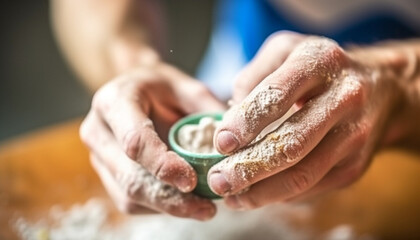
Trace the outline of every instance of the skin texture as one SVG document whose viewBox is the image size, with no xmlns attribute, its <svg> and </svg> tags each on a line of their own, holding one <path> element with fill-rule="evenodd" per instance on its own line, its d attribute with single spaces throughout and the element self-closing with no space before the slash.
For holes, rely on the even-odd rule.
<svg viewBox="0 0 420 240">
<path fill-rule="evenodd" d="M 80 131 L 81 138 L 91 151 L 91 157 L 92 163 L 120 210 L 129 213 L 139 213 L 144 212 L 146 208 L 182 217 L 188 217 L 204 220 L 212 217 L 216 212 L 214 204 L 209 200 L 200 198 L 188 192 L 193 190 L 197 182 L 197 177 L 191 166 L 174 152 L 168 150 L 167 144 L 161 139 L 166 139 L 169 128 L 175 121 L 181 117 L 194 112 L 223 110 L 223 105 L 216 100 L 199 82 L 190 78 L 172 67 L 165 65 L 159 65 L 154 68 L 138 69 L 120 76 L 106 84 L 94 95 L 92 107 L 82 125 Z M 153 188 L 149 185 L 159 186 L 163 189 L 171 188 L 168 194 L 155 196 Z"/>
<path fill-rule="evenodd" d="M 210 170 L 208 180 L 213 191 L 225 197 L 226 204 L 235 209 L 250 209 L 281 201 L 302 200 L 349 184 L 359 178 L 368 166 L 372 156 L 380 146 L 397 142 L 419 131 L 415 124 L 416 118 L 401 120 L 407 113 L 402 108 L 408 101 L 418 106 L 410 109 L 411 115 L 419 114 L 418 83 L 418 41 L 402 43 L 390 43 L 375 47 L 346 51 L 331 40 L 314 36 L 306 36 L 289 32 L 279 32 L 269 38 L 253 61 L 239 74 L 234 91 L 234 106 L 227 112 L 223 121 L 216 131 L 214 142 L 219 151 L 230 156 Z M 270 123 L 282 116 L 294 104 L 300 109 L 273 132 L 257 143 L 249 145 L 259 132 Z M 262 94 L 275 96 L 269 105 L 260 103 Z M 270 111 L 254 111 L 264 107 Z M 411 134 L 406 130 L 406 126 L 411 126 Z M 268 151 L 273 146 L 274 151 Z M 413 93 L 413 86 L 417 93 Z"/>
<path fill-rule="evenodd" d="M 162 62 L 159 51 L 163 48 L 164 30 L 160 17 L 161 10 L 157 1 L 147 0 L 51 0 L 52 25 L 63 54 L 83 82 L 94 92 L 92 106 L 80 129 L 80 137 L 90 150 L 92 164 L 117 207 L 123 212 L 133 214 L 156 212 L 168 213 L 175 216 L 206 220 L 214 216 L 216 212 L 214 204 L 209 200 L 200 198 L 190 193 L 196 185 L 197 176 L 189 164 L 173 152 L 169 151 L 166 143 L 169 127 L 178 119 L 188 114 L 203 111 L 223 111 L 225 108 L 201 83 L 178 70 Z"/>
<path fill-rule="evenodd" d="M 233 92 L 233 106 L 227 113 L 215 136 L 214 142 L 220 152 L 230 156 L 209 171 L 208 180 L 213 191 L 223 196 L 227 205 L 236 209 L 250 209 L 281 201 L 301 200 L 350 184 L 363 174 L 376 150 L 384 146 L 404 143 L 408 139 L 414 139 L 418 147 L 419 126 L 416 121 L 420 113 L 420 91 L 419 68 L 420 45 L 418 40 L 395 42 L 344 50 L 333 41 L 325 38 L 288 32 L 279 32 L 269 37 L 256 56 L 238 75 Z M 184 160 L 168 149 L 166 142 L 169 127 L 179 118 L 195 112 L 225 110 L 225 105 L 221 103 L 199 82 L 164 62 L 159 51 L 163 48 L 164 30 L 158 0 L 51 0 L 52 24 L 61 49 L 73 69 L 90 89 L 95 92 L 90 110 L 80 129 L 81 138 L 90 150 L 92 164 L 118 208 L 124 212 L 135 214 L 153 212 L 161 212 L 181 217 L 206 220 L 215 216 L 216 208 L 212 202 L 189 193 L 196 185 L 197 177 L 194 171 Z M 276 130 L 258 143 L 249 145 L 263 128 L 284 114 L 292 105 L 299 109 Z M 273 96 L 269 102 L 261 103 L 255 99 Z M 275 149 L 267 153 L 266 148 Z M 259 110 L 255 114 L 250 109 Z"/>
</svg>

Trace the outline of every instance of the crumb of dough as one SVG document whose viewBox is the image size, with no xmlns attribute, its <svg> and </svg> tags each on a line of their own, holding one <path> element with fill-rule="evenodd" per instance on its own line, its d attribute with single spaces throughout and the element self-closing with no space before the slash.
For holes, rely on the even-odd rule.
<svg viewBox="0 0 420 240">
<path fill-rule="evenodd" d="M 213 143 L 213 139 L 214 133 L 216 129 L 220 122 L 210 117 L 203 117 L 198 124 L 187 124 L 181 127 L 178 133 L 177 139 L 180 146 L 186 150 L 195 153 L 218 153 Z"/>
</svg>

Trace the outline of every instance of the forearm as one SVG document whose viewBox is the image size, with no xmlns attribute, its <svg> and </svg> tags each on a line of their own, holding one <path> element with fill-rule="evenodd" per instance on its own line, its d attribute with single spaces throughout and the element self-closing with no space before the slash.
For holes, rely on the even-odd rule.
<svg viewBox="0 0 420 240">
<path fill-rule="evenodd" d="M 350 51 L 353 56 L 357 61 L 378 71 L 381 76 L 382 81 L 388 81 L 395 89 L 394 93 L 398 95 L 395 104 L 394 109 L 390 117 L 389 126 L 384 136 L 383 145 L 408 144 L 414 143 L 415 147 L 419 147 L 420 131 L 420 43 L 420 39 L 414 39 L 412 40 L 406 40 L 382 43 L 372 47 L 362 48 L 356 48 Z"/>
<path fill-rule="evenodd" d="M 72 68 L 91 90 L 95 90 L 107 81 L 122 72 L 135 67 L 155 64 L 159 58 L 159 51 L 162 47 L 162 32 L 160 8 L 157 1 L 147 0 L 109 0 L 105 1 L 95 0 L 51 0 L 51 15 L 54 32 L 63 53 Z"/>
</svg>

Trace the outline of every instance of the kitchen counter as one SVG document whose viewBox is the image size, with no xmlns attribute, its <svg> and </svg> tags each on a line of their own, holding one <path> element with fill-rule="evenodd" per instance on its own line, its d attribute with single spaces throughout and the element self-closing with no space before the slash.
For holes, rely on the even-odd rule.
<svg viewBox="0 0 420 240">
<path fill-rule="evenodd" d="M 98 178 L 89 163 L 87 150 L 79 140 L 78 131 L 81 120 L 74 120 L 9 140 L 0 144 L 0 239 L 16 239 L 12 226 L 17 219 L 22 217 L 30 221 L 35 221 L 45 215 L 53 205 L 68 207 L 76 203 L 82 203 L 93 197 L 103 199 L 110 202 Z M 326 231 L 342 224 L 348 224 L 359 234 L 368 234 L 383 239 L 420 239 L 420 155 L 399 149 L 388 149 L 377 154 L 366 174 L 354 184 L 344 189 L 338 190 L 318 198 L 309 203 L 311 214 L 300 219 L 292 219 L 296 226 L 312 230 L 314 235 L 320 235 Z M 110 203 L 112 216 L 121 216 Z"/>
</svg>

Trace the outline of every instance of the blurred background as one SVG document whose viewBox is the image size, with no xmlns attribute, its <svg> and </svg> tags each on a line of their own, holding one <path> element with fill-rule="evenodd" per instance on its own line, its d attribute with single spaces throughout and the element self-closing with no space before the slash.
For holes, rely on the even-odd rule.
<svg viewBox="0 0 420 240">
<path fill-rule="evenodd" d="M 50 24 L 49 13 L 49 1 L 38 1 L 22 0 L 20 1 L 8 1 L 3 4 L 0 24 L 1 28 L 0 47 L 0 142 L 39 128 L 80 117 L 86 114 L 89 108 L 91 96 L 64 61 L 56 44 Z M 194 74 L 207 45 L 211 25 L 214 0 L 205 0 L 197 1 L 191 0 L 177 1 L 163 0 L 167 17 L 168 39 L 167 48 L 173 51 L 166 56 L 167 60 L 190 74 Z"/>
</svg>

